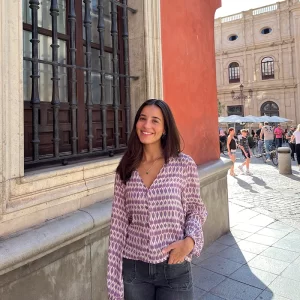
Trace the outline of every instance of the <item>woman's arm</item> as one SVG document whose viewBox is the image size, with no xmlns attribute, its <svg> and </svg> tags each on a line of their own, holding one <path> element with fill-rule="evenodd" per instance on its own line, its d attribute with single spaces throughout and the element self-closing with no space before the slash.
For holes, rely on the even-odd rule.
<svg viewBox="0 0 300 300">
<path fill-rule="evenodd" d="M 207 211 L 203 202 L 200 195 L 200 185 L 198 171 L 197 166 L 192 159 L 188 162 L 186 178 L 186 185 L 183 190 L 182 195 L 182 200 L 186 215 L 185 224 L 185 237 L 189 237 L 193 239 L 194 243 L 194 247 L 191 253 L 197 256 L 199 256 L 204 244 L 203 233 L 202 227 L 207 217 Z"/>
<path fill-rule="evenodd" d="M 111 300 L 124 300 L 124 293 L 122 273 L 122 265 L 123 259 L 122 255 L 125 244 L 126 235 L 128 226 L 128 220 L 127 215 L 125 209 L 125 185 L 121 181 L 119 176 L 117 173 L 115 182 L 114 197 L 112 211 L 109 242 L 108 259 L 107 283 L 109 298 Z"/>
</svg>

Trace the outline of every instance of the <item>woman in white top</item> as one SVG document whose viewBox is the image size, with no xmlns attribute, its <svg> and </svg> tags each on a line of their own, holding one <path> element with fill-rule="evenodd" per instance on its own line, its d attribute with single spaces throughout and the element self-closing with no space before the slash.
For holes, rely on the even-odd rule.
<svg viewBox="0 0 300 300">
<path fill-rule="evenodd" d="M 295 152 L 296 152 L 297 160 L 299 169 L 300 171 L 300 124 L 298 124 L 297 128 L 294 132 L 291 138 L 292 143 L 295 139 L 296 143 L 296 147 Z"/>
</svg>

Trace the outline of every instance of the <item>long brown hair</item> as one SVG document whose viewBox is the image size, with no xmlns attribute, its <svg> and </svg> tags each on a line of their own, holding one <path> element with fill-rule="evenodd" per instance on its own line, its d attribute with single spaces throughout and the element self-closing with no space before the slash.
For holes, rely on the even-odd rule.
<svg viewBox="0 0 300 300">
<path fill-rule="evenodd" d="M 170 157 L 176 157 L 180 152 L 180 137 L 179 132 L 176 125 L 174 117 L 167 103 L 161 100 L 155 99 L 151 99 L 146 101 L 141 105 L 136 114 L 132 130 L 129 138 L 127 151 L 125 153 L 118 166 L 116 171 L 120 176 L 121 180 L 125 183 L 129 180 L 133 171 L 137 169 L 142 159 L 143 155 L 143 145 L 140 141 L 136 131 L 136 125 L 139 119 L 141 113 L 145 106 L 154 105 L 158 107 L 161 111 L 163 115 L 164 123 L 165 134 L 161 137 L 161 144 L 163 151 L 164 158 L 166 163 L 168 163 Z"/>
</svg>

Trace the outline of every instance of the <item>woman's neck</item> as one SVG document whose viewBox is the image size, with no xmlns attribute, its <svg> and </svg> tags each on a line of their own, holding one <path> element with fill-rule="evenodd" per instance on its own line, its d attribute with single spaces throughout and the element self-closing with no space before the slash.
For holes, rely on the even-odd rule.
<svg viewBox="0 0 300 300">
<path fill-rule="evenodd" d="M 161 146 L 162 145 L 144 145 L 143 150 L 143 156 L 142 160 L 148 162 L 154 161 L 155 160 L 161 157 L 163 157 L 163 150 Z"/>
</svg>

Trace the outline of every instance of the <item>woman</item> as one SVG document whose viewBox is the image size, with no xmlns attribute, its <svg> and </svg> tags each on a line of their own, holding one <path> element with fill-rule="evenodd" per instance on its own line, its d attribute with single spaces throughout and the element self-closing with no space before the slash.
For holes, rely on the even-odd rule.
<svg viewBox="0 0 300 300">
<path fill-rule="evenodd" d="M 234 172 L 234 164 L 236 160 L 236 151 L 237 147 L 235 137 L 234 139 L 235 131 L 233 127 L 229 128 L 229 134 L 227 140 L 227 144 L 228 154 L 230 158 L 233 163 L 232 167 L 230 169 L 230 175 L 232 176 L 236 176 L 236 174 Z"/>
<path fill-rule="evenodd" d="M 124 300 L 193 300 L 193 294 L 190 262 L 192 255 L 199 256 L 203 245 L 203 237 L 202 226 L 206 219 L 207 213 L 200 196 L 199 178 L 195 162 L 188 156 L 180 152 L 180 142 L 179 135 L 172 112 L 166 103 L 160 100 L 152 99 L 143 103 L 136 114 L 133 128 L 128 143 L 128 148 L 119 165 L 116 172 L 115 188 L 111 222 L 108 262 L 108 286 L 109 300 Z"/>
<path fill-rule="evenodd" d="M 294 141 L 296 145 L 295 146 L 295 152 L 297 157 L 297 161 L 299 170 L 300 172 L 300 124 L 298 124 L 297 128 L 293 133 L 291 137 L 291 142 L 293 143 Z"/>
</svg>

